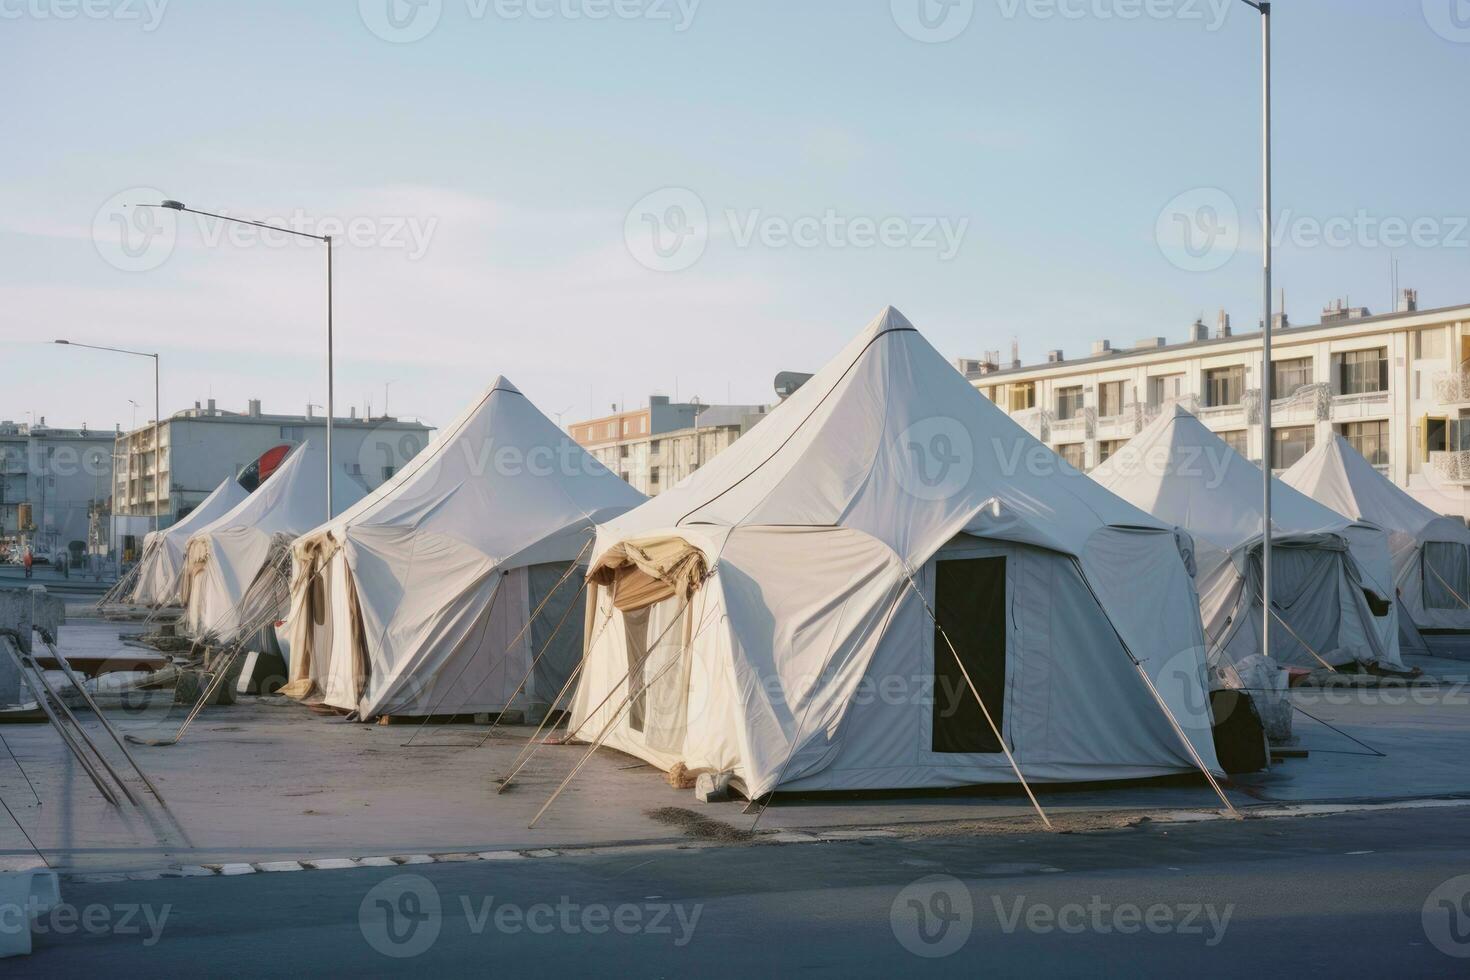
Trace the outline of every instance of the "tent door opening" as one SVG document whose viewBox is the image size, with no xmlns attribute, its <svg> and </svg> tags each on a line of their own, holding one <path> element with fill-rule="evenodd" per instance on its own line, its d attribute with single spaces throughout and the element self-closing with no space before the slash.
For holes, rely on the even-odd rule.
<svg viewBox="0 0 1470 980">
<path fill-rule="evenodd" d="M 999 753 L 1003 749 L 969 687 L 966 676 L 980 695 L 997 729 L 1004 731 L 1004 704 L 1007 661 L 1006 558 L 992 557 L 935 562 L 934 707 L 931 738 L 933 753 Z"/>
</svg>

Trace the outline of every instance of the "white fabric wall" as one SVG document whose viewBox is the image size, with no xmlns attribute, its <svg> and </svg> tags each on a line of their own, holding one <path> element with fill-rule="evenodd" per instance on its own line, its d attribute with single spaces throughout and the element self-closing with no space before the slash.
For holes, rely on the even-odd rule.
<svg viewBox="0 0 1470 980">
<path fill-rule="evenodd" d="M 777 787 L 812 790 L 929 787 L 1016 781 L 1003 754 L 953 755 L 932 753 L 933 622 L 906 582 L 901 564 L 877 541 L 847 529 L 743 528 L 729 537 L 716 574 L 693 599 L 688 666 L 672 669 L 656 683 L 671 685 L 660 697 L 687 692 L 687 728 L 683 745 L 632 731 L 625 714 L 606 743 L 666 769 L 681 761 L 692 770 L 733 771 L 753 796 Z M 942 551 L 942 558 L 1005 556 L 1012 623 L 1004 727 L 1027 779 L 1043 782 L 1136 778 L 1198 770 L 1139 674 L 1072 559 L 1043 549 L 965 538 Z M 573 704 L 572 730 L 592 742 L 627 696 L 628 649 L 620 613 L 612 612 L 603 588 L 585 674 Z M 1149 667 L 1186 730 L 1194 735 L 1207 765 L 1216 766 L 1205 699 L 1203 649 L 1196 634 L 1192 643 Z M 657 604 L 656 622 L 666 625 L 683 605 L 677 597 Z M 932 601 L 934 562 L 920 572 L 920 585 Z"/>
</svg>

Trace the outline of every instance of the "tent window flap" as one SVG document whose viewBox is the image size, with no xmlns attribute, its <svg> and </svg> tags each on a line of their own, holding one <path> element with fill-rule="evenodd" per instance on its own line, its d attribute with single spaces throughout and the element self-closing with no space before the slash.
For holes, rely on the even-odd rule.
<svg viewBox="0 0 1470 980">
<path fill-rule="evenodd" d="M 937 753 L 999 753 L 1002 748 L 966 680 L 967 673 L 998 729 L 1004 730 L 1004 700 L 1007 662 L 1006 585 L 1006 558 L 990 558 L 942 561 L 936 562 L 934 660 L 935 700 L 932 725 L 932 750 Z"/>
</svg>

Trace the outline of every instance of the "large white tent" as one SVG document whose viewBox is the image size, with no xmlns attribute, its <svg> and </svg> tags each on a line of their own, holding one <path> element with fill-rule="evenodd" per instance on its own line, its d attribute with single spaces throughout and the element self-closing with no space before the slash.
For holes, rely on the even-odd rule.
<svg viewBox="0 0 1470 980">
<path fill-rule="evenodd" d="M 179 595 L 185 607 L 183 623 L 192 636 L 209 636 L 222 641 L 233 639 L 241 626 L 238 616 L 239 604 L 275 551 L 327 519 L 326 455 L 307 441 L 297 446 L 259 488 L 222 517 L 196 532 L 188 541 Z M 333 510 L 339 513 L 361 500 L 367 489 L 340 464 L 333 480 Z"/>
<path fill-rule="evenodd" d="M 292 657 L 289 695 L 320 698 L 328 705 L 357 713 L 364 720 L 383 714 L 452 714 L 503 711 L 525 678 L 515 706 L 550 705 L 577 662 L 583 636 L 583 612 L 574 560 L 586 561 L 595 525 L 642 503 L 645 497 L 585 451 L 504 378 L 499 378 L 417 458 L 359 505 L 295 542 L 290 628 Z"/>
<path fill-rule="evenodd" d="M 188 540 L 192 535 L 226 514 L 244 500 L 250 493 L 233 477 L 225 480 L 186 516 L 168 528 L 148 533 L 144 540 L 144 547 L 131 602 L 149 605 L 174 603 L 178 599 L 180 582 Z"/>
<path fill-rule="evenodd" d="M 587 654 L 571 710 L 570 730 L 577 739 L 611 746 L 665 768 L 717 774 L 753 798 L 779 787 L 803 790 L 904 788 L 1014 782 L 1017 778 L 969 686 L 975 685 L 1027 782 L 1144 778 L 1217 767 L 1205 681 L 1204 641 L 1193 590 L 1173 529 L 1102 490 L 1060 460 L 971 387 L 896 310 L 888 309 L 755 429 L 681 484 L 599 529 L 591 575 Z"/>
<path fill-rule="evenodd" d="M 1177 406 L 1165 412 L 1090 475 L 1100 485 L 1192 536 L 1202 618 L 1216 666 L 1237 666 L 1260 653 L 1261 623 L 1262 472 L 1187 411 Z M 1314 669 L 1356 663 L 1402 670 L 1387 537 L 1380 528 L 1340 515 L 1278 480 L 1273 481 L 1272 593 L 1275 609 L 1269 655 L 1277 664 Z"/>
<path fill-rule="evenodd" d="M 1311 450 L 1282 476 L 1283 481 L 1343 515 L 1377 525 L 1387 531 L 1401 616 L 1409 618 L 1409 624 L 1422 630 L 1470 630 L 1470 530 L 1462 519 L 1437 514 L 1379 472 L 1338 434 Z"/>
</svg>

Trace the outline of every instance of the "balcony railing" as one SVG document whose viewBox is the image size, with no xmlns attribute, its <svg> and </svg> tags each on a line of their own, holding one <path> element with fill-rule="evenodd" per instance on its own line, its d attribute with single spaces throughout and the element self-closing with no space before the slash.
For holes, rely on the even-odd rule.
<svg viewBox="0 0 1470 980">
<path fill-rule="evenodd" d="M 1041 409 L 1033 408 L 1019 411 L 1012 413 L 1012 419 L 1034 437 L 1044 442 L 1049 438 L 1050 421 L 1046 412 Z"/>
<path fill-rule="evenodd" d="M 1050 422 L 1050 438 L 1071 441 L 1079 438 L 1087 438 L 1090 427 L 1085 412 L 1084 414 L 1066 419 L 1057 419 Z"/>
<path fill-rule="evenodd" d="M 1470 484 L 1470 451 L 1457 451 L 1431 452 L 1429 461 L 1436 474 L 1447 483 L 1461 485 Z"/>
<path fill-rule="evenodd" d="M 1331 418 L 1335 421 L 1341 421 L 1382 416 L 1390 411 L 1390 396 L 1388 391 L 1382 391 L 1362 394 L 1346 395 L 1337 395 L 1332 398 L 1331 407 Z"/>
<path fill-rule="evenodd" d="M 1439 372 L 1434 378 L 1434 389 L 1436 402 L 1445 405 L 1470 403 L 1470 371 Z"/>
<path fill-rule="evenodd" d="M 1302 424 L 1328 420 L 1331 416 L 1332 398 L 1331 385 L 1315 383 L 1304 385 L 1285 398 L 1274 399 L 1272 403 L 1273 423 L 1289 424 L 1294 423 Z"/>
</svg>

